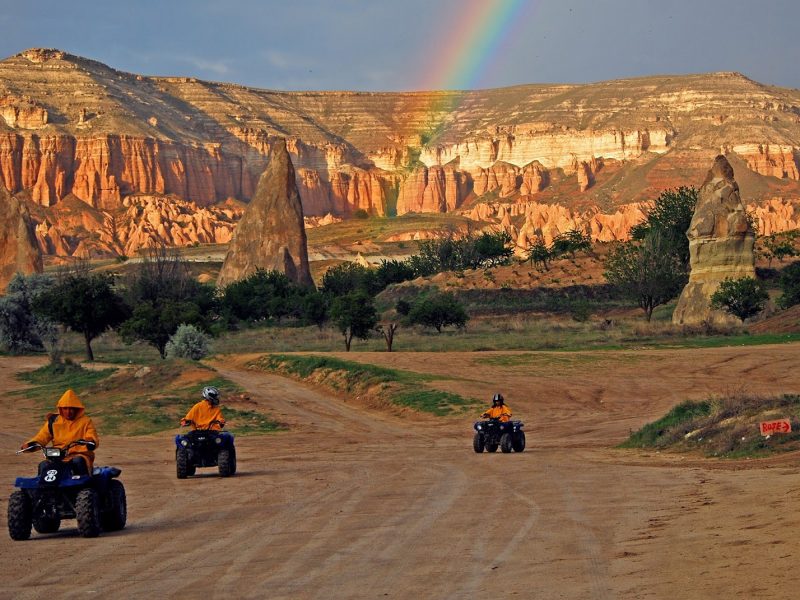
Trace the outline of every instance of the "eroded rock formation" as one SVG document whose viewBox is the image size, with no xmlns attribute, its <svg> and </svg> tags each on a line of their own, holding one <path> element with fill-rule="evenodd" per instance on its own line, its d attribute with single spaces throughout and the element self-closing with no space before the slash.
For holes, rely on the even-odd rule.
<svg viewBox="0 0 800 600">
<path fill-rule="evenodd" d="M 281 271 L 295 282 L 305 285 L 312 285 L 308 261 L 307 245 L 301 201 L 295 181 L 295 172 L 285 144 L 279 142 L 274 145 L 270 162 L 260 179 L 256 191 L 235 232 L 217 281 L 217 286 L 222 287 L 248 276 L 260 269 Z"/>
<path fill-rule="evenodd" d="M 42 271 L 42 257 L 36 242 L 33 223 L 27 210 L 23 204 L 0 188 L 0 291 L 4 291 L 9 282 L 17 272 L 28 274 Z"/>
<path fill-rule="evenodd" d="M 725 278 L 755 277 L 754 248 L 755 234 L 748 219 L 730 163 L 721 154 L 716 159 L 700 190 L 697 205 L 688 232 L 691 270 L 689 280 L 680 297 L 673 314 L 673 323 L 682 325 L 715 324 L 733 324 L 738 320 L 725 312 L 711 309 L 710 298 Z"/>
<path fill-rule="evenodd" d="M 661 191 L 702 177 L 709 160 L 722 148 L 738 171 L 748 197 L 761 204 L 773 197 L 800 198 L 800 94 L 795 90 L 763 86 L 737 73 L 716 73 L 675 77 L 653 77 L 579 85 L 535 85 L 463 92 L 366 93 L 344 92 L 274 92 L 183 77 L 147 77 L 115 70 L 101 63 L 53 49 L 30 49 L 0 62 L 0 183 L 18 197 L 52 209 L 74 197 L 85 203 L 85 211 L 124 212 L 127 196 L 164 196 L 191 203 L 201 210 L 232 198 L 247 203 L 278 139 L 285 139 L 306 215 L 347 217 L 359 210 L 378 216 L 420 212 L 446 212 L 482 201 L 480 196 L 524 202 L 559 203 L 583 214 L 599 206 L 608 213 L 634 203 L 652 201 Z M 97 240 L 55 235 L 61 227 L 52 214 L 38 221 L 49 251 L 97 246 Z M 177 241 L 203 237 L 189 230 L 184 236 L 164 225 L 164 231 Z M 771 213 L 768 226 L 779 227 L 779 218 Z"/>
</svg>

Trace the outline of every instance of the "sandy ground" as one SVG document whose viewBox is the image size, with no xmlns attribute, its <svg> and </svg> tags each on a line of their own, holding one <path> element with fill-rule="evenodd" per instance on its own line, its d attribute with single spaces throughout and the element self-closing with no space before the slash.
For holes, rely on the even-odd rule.
<svg viewBox="0 0 800 600">
<path fill-rule="evenodd" d="M 188 481 L 175 479 L 171 435 L 143 438 L 103 438 L 97 463 L 121 466 L 129 500 L 129 527 L 91 540 L 78 537 L 72 520 L 57 535 L 35 535 L 26 543 L 0 536 L 0 598 L 172 597 L 291 598 L 665 598 L 796 598 L 800 483 L 797 454 L 761 461 L 724 461 L 612 449 L 631 429 L 661 414 L 676 401 L 746 388 L 772 392 L 800 391 L 799 345 L 772 347 L 573 354 L 350 354 L 350 358 L 450 376 L 435 385 L 484 398 L 500 387 L 528 430 L 528 448 L 523 454 L 474 454 L 471 449 L 471 417 L 404 419 L 363 410 L 357 404 L 278 377 L 245 370 L 233 360 L 217 366 L 222 373 L 244 386 L 256 402 L 292 425 L 289 433 L 238 438 L 239 474 L 223 481 L 211 469 Z M 0 507 L 4 513 L 13 477 L 33 471 L 37 457 L 14 457 L 13 450 L 42 421 L 16 399 L 2 398 L 4 413 L 17 416 L 5 425 L 0 479 L 7 485 Z M 0 384 L 6 390 L 18 385 L 11 375 L 31 362 L 0 358 Z"/>
</svg>

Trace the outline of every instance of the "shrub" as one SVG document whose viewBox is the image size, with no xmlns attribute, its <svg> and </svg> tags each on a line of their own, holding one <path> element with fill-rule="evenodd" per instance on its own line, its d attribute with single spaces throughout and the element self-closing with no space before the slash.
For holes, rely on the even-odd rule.
<svg viewBox="0 0 800 600">
<path fill-rule="evenodd" d="M 185 358 L 193 360 L 200 360 L 209 354 L 209 336 L 193 325 L 181 324 L 173 335 L 169 339 L 166 346 L 166 355 L 170 358 Z"/>
<path fill-rule="evenodd" d="M 452 293 L 441 293 L 419 300 L 413 304 L 408 316 L 410 323 L 435 328 L 440 334 L 443 326 L 454 325 L 460 328 L 465 326 L 469 318 L 462 304 L 458 302 Z"/>
<path fill-rule="evenodd" d="M 783 308 L 788 308 L 800 303 L 800 262 L 795 262 L 784 269 L 781 274 L 779 280 L 779 284 L 783 292 L 783 294 L 779 300 L 779 305 Z"/>
<path fill-rule="evenodd" d="M 5 296 L 0 297 L 0 349 L 16 354 L 41 349 L 58 338 L 57 329 L 53 323 L 45 318 L 37 315 L 33 312 L 33 300 L 54 284 L 53 278 L 47 275 L 33 274 L 27 276 L 17 273 L 9 283 Z"/>
<path fill-rule="evenodd" d="M 631 229 L 632 238 L 641 241 L 654 234 L 661 238 L 663 250 L 675 256 L 687 270 L 689 266 L 689 245 L 686 233 L 691 223 L 698 198 L 698 191 L 692 187 L 680 187 L 674 190 L 667 190 L 661 193 L 650 210 L 646 219 Z"/>
<path fill-rule="evenodd" d="M 757 314 L 763 310 L 769 298 L 768 294 L 761 283 L 750 277 L 735 279 L 727 278 L 721 282 L 718 288 L 711 297 L 711 306 L 715 309 L 722 309 L 737 317 L 743 322 L 748 318 Z"/>
</svg>

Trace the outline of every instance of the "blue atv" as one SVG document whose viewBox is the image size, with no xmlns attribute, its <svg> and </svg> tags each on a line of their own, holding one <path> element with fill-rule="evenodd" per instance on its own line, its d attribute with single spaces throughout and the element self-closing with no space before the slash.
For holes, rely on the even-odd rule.
<svg viewBox="0 0 800 600">
<path fill-rule="evenodd" d="M 220 476 L 227 477 L 234 475 L 236 471 L 236 456 L 233 434 L 211 429 L 214 424 L 223 424 L 215 420 L 210 423 L 208 429 L 197 429 L 185 434 L 179 434 L 175 436 L 176 452 L 176 470 L 178 479 L 183 479 L 195 474 L 198 467 L 218 467 Z M 185 425 L 191 425 L 192 421 L 186 421 Z"/>
<path fill-rule="evenodd" d="M 499 446 L 503 453 L 518 452 L 524 451 L 526 443 L 525 433 L 523 430 L 524 424 L 518 420 L 503 422 L 497 419 L 482 420 L 474 423 L 474 429 L 473 448 L 476 453 L 482 453 L 484 449 L 488 452 L 495 452 Z"/>
<path fill-rule="evenodd" d="M 16 454 L 41 449 L 46 460 L 40 464 L 38 477 L 17 477 L 15 487 L 20 488 L 11 494 L 8 505 L 8 528 L 10 537 L 14 540 L 30 539 L 32 526 L 38 533 L 53 533 L 59 530 L 62 520 L 76 518 L 79 532 L 83 537 L 97 537 L 101 531 L 115 531 L 125 528 L 127 516 L 126 493 L 123 485 L 117 478 L 122 471 L 114 467 L 94 467 L 92 474 L 74 473 L 71 463 L 64 461 L 69 449 L 75 445 L 86 445 L 86 440 L 79 440 L 63 448 L 42 446 L 36 443 Z"/>
</svg>

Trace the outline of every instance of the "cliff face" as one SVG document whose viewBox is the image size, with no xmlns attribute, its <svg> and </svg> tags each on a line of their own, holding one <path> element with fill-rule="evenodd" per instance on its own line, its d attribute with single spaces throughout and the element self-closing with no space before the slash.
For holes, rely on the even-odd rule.
<svg viewBox="0 0 800 600">
<path fill-rule="evenodd" d="M 17 272 L 28 274 L 42 271 L 42 257 L 36 242 L 33 223 L 27 210 L 23 204 L 0 189 L 0 292 L 4 291 L 9 282 Z"/>
<path fill-rule="evenodd" d="M 54 228 L 58 205 L 73 198 L 118 220 L 129 209 L 124 200 L 133 195 L 176 199 L 202 210 L 229 199 L 249 201 L 278 140 L 285 139 L 306 216 L 348 216 L 360 209 L 377 216 L 457 210 L 487 195 L 510 202 L 553 204 L 613 215 L 619 207 L 650 201 L 663 189 L 699 181 L 710 159 L 722 150 L 735 163 L 745 198 L 760 206 L 774 197 L 800 199 L 800 95 L 799 91 L 764 86 L 735 73 L 646 78 L 581 85 L 534 85 L 466 92 L 372 93 L 332 92 L 277 92 L 177 77 L 159 78 L 120 72 L 100 63 L 52 49 L 32 49 L 0 62 L 0 184 L 18 197 L 53 210 L 33 214 L 42 229 L 44 213 Z M 43 242 L 54 253 L 76 243 Z M 192 239 L 200 234 L 170 235 L 163 241 Z M 118 243 L 125 248 L 142 235 L 136 233 Z"/>
</svg>

